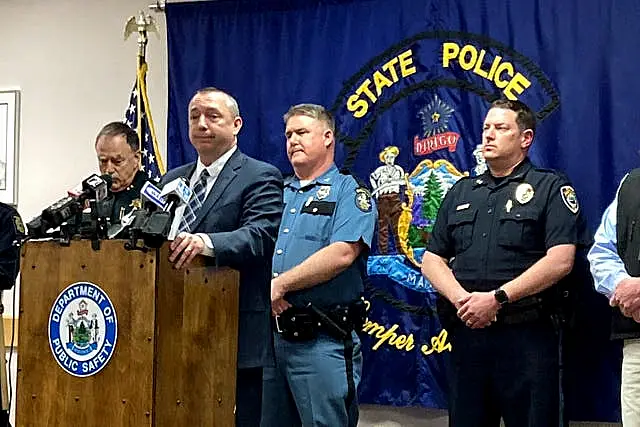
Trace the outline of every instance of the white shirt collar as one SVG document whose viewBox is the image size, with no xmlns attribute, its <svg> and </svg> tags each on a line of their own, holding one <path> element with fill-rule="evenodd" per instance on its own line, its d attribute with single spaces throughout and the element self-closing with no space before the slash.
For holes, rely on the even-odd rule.
<svg viewBox="0 0 640 427">
<path fill-rule="evenodd" d="M 207 169 L 211 178 L 216 179 L 225 165 L 229 159 L 237 149 L 237 145 L 234 146 L 217 159 L 208 166 L 204 165 L 199 156 L 196 165 L 196 169 L 192 179 L 198 179 L 201 175 L 203 170 Z"/>
</svg>

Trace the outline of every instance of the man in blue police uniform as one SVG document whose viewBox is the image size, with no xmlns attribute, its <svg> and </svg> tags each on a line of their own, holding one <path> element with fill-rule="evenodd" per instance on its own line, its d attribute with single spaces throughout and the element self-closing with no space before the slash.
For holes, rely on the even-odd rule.
<svg viewBox="0 0 640 427">
<path fill-rule="evenodd" d="M 612 203 L 605 211 L 600 225 L 595 235 L 595 242 L 588 255 L 592 274 L 595 280 L 596 290 L 609 298 L 611 306 L 615 307 L 612 319 L 612 339 L 624 339 L 622 369 L 621 396 L 621 412 L 623 425 L 634 426 L 640 425 L 640 198 L 637 193 L 640 188 L 640 169 L 635 169 L 625 176 Z"/>
<path fill-rule="evenodd" d="M 21 241 L 25 235 L 25 229 L 20 216 L 16 210 L 12 207 L 0 202 L 0 289 L 10 289 L 15 283 L 16 278 L 19 271 L 19 246 Z"/>
<path fill-rule="evenodd" d="M 559 173 L 534 167 L 527 157 L 535 132 L 535 115 L 526 105 L 518 101 L 499 100 L 492 103 L 484 122 L 483 135 L 483 153 L 489 170 L 480 176 L 462 178 L 448 192 L 441 206 L 422 264 L 422 272 L 440 294 L 438 309 L 444 327 L 449 331 L 452 347 L 449 363 L 450 390 L 449 397 L 450 426 L 499 426 L 501 416 L 508 427 L 544 427 L 560 425 L 562 418 L 560 408 L 558 338 L 554 324 L 556 308 L 552 302 L 553 286 L 572 270 L 577 245 L 583 245 L 578 201 L 570 183 Z"/>
<path fill-rule="evenodd" d="M 291 107 L 284 117 L 286 126 L 287 154 L 296 175 L 285 181 L 284 199 L 285 205 L 273 260 L 273 276 L 271 284 L 271 298 L 276 330 L 274 334 L 276 367 L 265 369 L 262 427 L 317 426 L 356 426 L 358 420 L 357 387 L 361 377 L 362 359 L 361 346 L 357 333 L 364 323 L 364 306 L 361 296 L 366 265 L 376 220 L 376 210 L 369 191 L 359 185 L 352 176 L 340 174 L 334 163 L 335 139 L 335 124 L 331 115 L 321 105 L 302 104 Z"/>
<path fill-rule="evenodd" d="M 273 350 L 270 323 L 270 305 L 269 292 L 271 261 L 282 209 L 282 174 L 273 166 L 246 156 L 237 148 L 238 136 L 243 123 L 237 102 L 232 96 L 216 88 L 209 87 L 198 90 L 189 103 L 189 139 L 199 155 L 197 161 L 173 169 L 163 176 L 161 184 L 166 184 L 180 177 L 187 178 L 194 192 L 189 203 L 176 209 L 169 236 L 171 253 L 169 259 L 178 268 L 187 268 L 196 255 L 204 255 L 212 265 L 230 267 L 240 272 L 239 293 L 238 344 L 236 394 L 236 427 L 255 427 L 259 425 L 261 413 L 263 366 L 273 365 Z"/>
</svg>

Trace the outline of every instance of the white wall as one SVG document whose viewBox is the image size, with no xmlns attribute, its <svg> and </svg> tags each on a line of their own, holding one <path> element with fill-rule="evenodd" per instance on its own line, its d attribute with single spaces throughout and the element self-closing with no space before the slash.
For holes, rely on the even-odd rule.
<svg viewBox="0 0 640 427">
<path fill-rule="evenodd" d="M 126 19 L 149 4 L 150 0 L 0 0 L 0 89 L 20 89 L 22 93 L 18 207 L 25 220 L 34 217 L 49 203 L 64 195 L 66 190 L 97 169 L 94 147 L 95 137 L 102 125 L 110 121 L 122 119 L 135 77 L 137 44 L 135 35 L 125 42 L 122 37 Z M 164 14 L 153 14 L 157 20 L 161 37 L 150 36 L 147 58 L 149 65 L 148 90 L 161 146 L 165 148 L 166 122 L 166 36 Z"/>
</svg>

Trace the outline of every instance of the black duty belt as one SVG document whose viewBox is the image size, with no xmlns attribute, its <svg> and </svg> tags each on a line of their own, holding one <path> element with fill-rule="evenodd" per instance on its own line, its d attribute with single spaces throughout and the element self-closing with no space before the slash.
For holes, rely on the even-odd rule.
<svg viewBox="0 0 640 427">
<path fill-rule="evenodd" d="M 352 330 L 361 330 L 366 318 L 366 309 L 363 300 L 359 300 L 352 303 L 320 308 L 310 303 L 303 307 L 292 306 L 275 318 L 276 330 L 284 339 L 291 341 L 307 341 L 316 338 L 319 332 L 323 332 L 339 340 L 343 340 L 351 336 Z"/>
<path fill-rule="evenodd" d="M 535 296 L 524 298 L 516 302 L 507 304 L 498 311 L 495 324 L 513 325 L 517 324 L 533 322 L 550 318 L 550 313 L 545 309 L 542 298 Z M 453 305 L 444 297 L 439 295 L 436 304 L 438 313 L 443 327 L 450 328 L 462 323 L 457 316 L 457 311 Z"/>
</svg>

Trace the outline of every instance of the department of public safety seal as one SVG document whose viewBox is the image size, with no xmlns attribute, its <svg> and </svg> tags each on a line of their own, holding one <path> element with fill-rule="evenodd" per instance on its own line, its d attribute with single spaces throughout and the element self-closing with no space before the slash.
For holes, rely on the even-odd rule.
<svg viewBox="0 0 640 427">
<path fill-rule="evenodd" d="M 114 352 L 117 339 L 117 319 L 115 309 L 108 296 L 102 289 L 95 284 L 88 282 L 77 282 L 70 285 L 58 295 L 52 307 L 49 318 L 48 335 L 50 347 L 55 359 L 62 369 L 73 376 L 86 377 L 96 374 L 106 366 Z"/>
</svg>

